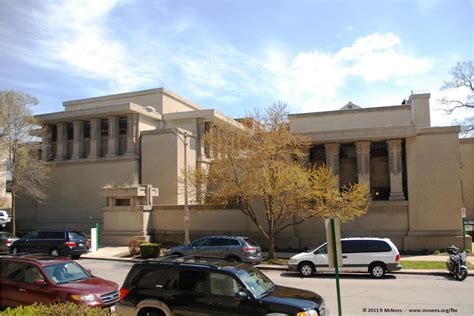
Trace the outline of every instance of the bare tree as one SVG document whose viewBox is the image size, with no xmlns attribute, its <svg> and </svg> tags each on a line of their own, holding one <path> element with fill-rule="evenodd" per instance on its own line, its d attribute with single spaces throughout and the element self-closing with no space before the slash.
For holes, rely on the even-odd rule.
<svg viewBox="0 0 474 316">
<path fill-rule="evenodd" d="M 450 70 L 451 80 L 445 81 L 441 89 L 443 90 L 460 89 L 464 90 L 466 93 L 466 99 L 453 99 L 446 97 L 444 97 L 439 101 L 446 106 L 445 111 L 446 113 L 451 114 L 454 110 L 464 109 L 472 111 L 474 108 L 474 64 L 472 60 L 467 62 L 459 62 Z M 468 117 L 462 124 L 462 131 L 464 134 L 468 134 L 474 130 L 474 117 Z"/>
<path fill-rule="evenodd" d="M 300 224 L 314 217 L 327 218 L 339 218 L 344 222 L 366 213 L 369 205 L 367 184 L 357 184 L 346 187 L 340 190 L 338 186 L 338 178 L 326 167 L 303 166 L 302 161 L 309 145 L 305 139 L 289 131 L 285 104 L 277 103 L 263 111 L 257 111 L 243 122 L 247 129 L 239 129 L 229 125 L 219 124 L 206 135 L 205 140 L 211 149 L 213 158 L 207 170 L 196 170 L 193 174 L 191 182 L 201 189 L 196 191 L 203 195 L 197 198 L 208 207 L 213 205 L 219 207 L 235 200 L 234 205 L 255 224 L 258 229 L 268 241 L 269 259 L 274 257 L 275 237 L 286 228 Z M 204 186 L 208 190 L 202 190 Z"/>
<path fill-rule="evenodd" d="M 31 108 L 38 103 L 37 99 L 23 92 L 17 91 L 9 90 L 7 91 L 0 91 L 0 148 L 9 163 L 12 179 L 10 188 L 12 196 L 12 232 L 16 234 L 16 198 L 21 194 L 28 195 L 39 201 L 43 200 L 46 197 L 44 191 L 48 178 L 50 166 L 44 161 L 40 160 L 37 148 L 38 145 L 33 134 L 38 133 L 39 121 L 32 115 Z"/>
</svg>

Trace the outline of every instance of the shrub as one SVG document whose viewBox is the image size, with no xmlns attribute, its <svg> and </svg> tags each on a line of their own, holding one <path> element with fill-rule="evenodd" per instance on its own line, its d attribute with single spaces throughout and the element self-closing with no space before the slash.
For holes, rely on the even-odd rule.
<svg viewBox="0 0 474 316">
<path fill-rule="evenodd" d="M 51 305 L 35 304 L 27 306 L 19 306 L 15 308 L 8 308 L 0 314 L 7 316 L 38 315 L 47 315 L 58 316 L 63 315 L 80 316 L 84 315 L 89 316 L 104 316 L 117 315 L 116 313 L 112 313 L 109 308 L 99 309 L 101 308 L 96 308 L 85 305 L 81 305 L 69 302 L 68 303 L 52 304 Z"/>
<path fill-rule="evenodd" d="M 435 255 L 439 255 L 441 253 L 440 250 L 435 250 L 434 253 Z"/>
<path fill-rule="evenodd" d="M 136 256 L 140 254 L 140 244 L 145 243 L 145 241 L 141 240 L 130 240 L 128 244 L 128 248 L 129 250 L 130 256 Z"/>
<path fill-rule="evenodd" d="M 160 249 L 161 245 L 160 243 L 148 243 L 144 242 L 146 243 L 142 243 L 139 245 L 141 257 L 144 258 L 154 258 L 158 257 L 160 253 Z"/>
</svg>

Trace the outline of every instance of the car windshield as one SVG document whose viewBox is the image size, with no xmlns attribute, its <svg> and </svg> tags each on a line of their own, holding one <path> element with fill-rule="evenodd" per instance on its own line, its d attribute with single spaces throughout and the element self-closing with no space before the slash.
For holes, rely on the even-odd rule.
<svg viewBox="0 0 474 316">
<path fill-rule="evenodd" d="M 254 268 L 250 268 L 245 270 L 237 270 L 236 273 L 239 277 L 242 282 L 247 286 L 247 288 L 251 290 L 255 297 L 260 297 L 265 295 L 269 293 L 275 289 L 276 285 L 270 280 L 260 271 Z"/>
<path fill-rule="evenodd" d="M 81 266 L 74 262 L 68 262 L 63 262 L 56 264 L 47 266 L 43 269 L 49 277 L 51 279 L 57 284 L 61 284 L 73 282 L 89 278 L 90 276 L 87 271 L 84 270 Z"/>
</svg>

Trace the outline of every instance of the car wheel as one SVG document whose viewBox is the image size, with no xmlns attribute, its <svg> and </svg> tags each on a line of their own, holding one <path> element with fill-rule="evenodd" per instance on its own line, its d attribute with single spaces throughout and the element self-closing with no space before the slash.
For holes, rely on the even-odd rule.
<svg viewBox="0 0 474 316">
<path fill-rule="evenodd" d="M 301 276 L 306 277 L 310 276 L 314 271 L 315 273 L 315 269 L 313 264 L 309 262 L 304 262 L 299 265 L 298 269 Z"/>
<path fill-rule="evenodd" d="M 162 311 L 157 309 L 151 308 L 146 308 L 142 310 L 137 314 L 140 316 L 166 316 L 166 314 Z"/>
<path fill-rule="evenodd" d="M 369 271 L 372 277 L 375 278 L 380 278 L 384 277 L 386 269 L 385 270 L 385 265 L 382 263 L 375 263 L 370 266 Z"/>
<path fill-rule="evenodd" d="M 81 255 L 71 255 L 71 258 L 75 260 L 79 259 Z"/>
<path fill-rule="evenodd" d="M 52 256 L 59 256 L 60 254 L 58 249 L 51 249 L 49 254 Z"/>
</svg>

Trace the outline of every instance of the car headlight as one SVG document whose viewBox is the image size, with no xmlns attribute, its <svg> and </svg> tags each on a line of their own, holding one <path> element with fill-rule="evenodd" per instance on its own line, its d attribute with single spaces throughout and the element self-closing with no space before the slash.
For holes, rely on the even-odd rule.
<svg viewBox="0 0 474 316">
<path fill-rule="evenodd" d="M 295 263 L 298 261 L 295 259 L 289 259 L 288 263 Z"/>
<path fill-rule="evenodd" d="M 84 294 L 82 295 L 71 295 L 71 298 L 77 301 L 90 302 L 95 302 L 97 301 L 97 297 L 93 294 Z"/>
<path fill-rule="evenodd" d="M 318 313 L 314 310 L 308 310 L 310 311 L 301 312 L 297 313 L 297 316 L 318 316 Z"/>
</svg>

